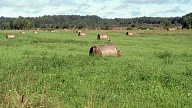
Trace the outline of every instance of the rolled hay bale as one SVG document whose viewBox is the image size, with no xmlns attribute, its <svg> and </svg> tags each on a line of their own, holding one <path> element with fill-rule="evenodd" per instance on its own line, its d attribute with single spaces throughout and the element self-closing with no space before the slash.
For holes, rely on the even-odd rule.
<svg viewBox="0 0 192 108">
<path fill-rule="evenodd" d="M 89 55 L 93 55 L 96 54 L 102 57 L 107 56 L 111 56 L 120 57 L 121 55 L 120 51 L 114 43 L 106 43 L 108 44 L 96 45 L 98 46 L 93 46 L 90 48 Z"/>
<path fill-rule="evenodd" d="M 37 31 L 33 31 L 34 35 L 35 34 L 39 33 Z"/>
<path fill-rule="evenodd" d="M 181 30 L 183 27 L 182 26 L 178 26 L 177 29 L 177 30 Z"/>
<path fill-rule="evenodd" d="M 25 34 L 27 32 L 21 31 L 20 34 Z"/>
<path fill-rule="evenodd" d="M 132 32 L 126 32 L 127 37 L 129 34 L 129 36 L 133 36 L 135 34 Z"/>
<path fill-rule="evenodd" d="M 172 31 L 176 29 L 173 28 L 167 28 L 167 31 Z"/>
<path fill-rule="evenodd" d="M 53 33 L 55 31 L 51 30 L 50 33 Z"/>
<path fill-rule="evenodd" d="M 108 34 L 98 34 L 97 37 L 98 40 L 107 40 L 108 39 L 109 41 L 109 37 Z"/>
<path fill-rule="evenodd" d="M 86 33 L 82 32 L 80 32 L 79 31 L 78 36 L 86 36 Z"/>
<path fill-rule="evenodd" d="M 15 34 L 8 34 L 7 33 L 6 38 L 15 38 Z"/>
</svg>

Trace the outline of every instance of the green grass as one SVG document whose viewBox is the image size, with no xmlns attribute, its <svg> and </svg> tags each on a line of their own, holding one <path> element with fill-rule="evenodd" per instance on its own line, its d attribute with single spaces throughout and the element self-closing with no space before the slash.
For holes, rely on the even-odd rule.
<svg viewBox="0 0 192 108">
<path fill-rule="evenodd" d="M 192 43 L 192 31 L 190 30 L 167 31 L 163 30 L 155 31 L 132 31 L 136 34 L 131 37 L 125 36 L 126 31 L 86 31 L 87 36 L 79 37 L 74 31 L 49 33 L 48 31 L 39 31 L 37 35 L 27 31 L 26 34 L 22 35 L 17 31 L 10 31 L 12 30 L 4 32 L 0 31 L 0 107 L 6 108 L 13 107 L 23 108 L 28 107 L 64 108 L 78 107 L 93 108 L 126 108 L 178 108 L 182 107 L 187 108 L 192 108 L 192 53 Z M 108 41 L 101 41 L 97 40 L 97 34 L 103 32 L 108 33 L 112 42 L 116 44 L 121 51 L 121 57 L 107 57 L 89 56 L 89 49 L 94 45 L 108 43 Z M 12 39 L 6 39 L 5 36 L 8 33 L 16 33 L 16 38 Z M 24 102 L 21 102 L 22 98 L 24 94 Z"/>
</svg>

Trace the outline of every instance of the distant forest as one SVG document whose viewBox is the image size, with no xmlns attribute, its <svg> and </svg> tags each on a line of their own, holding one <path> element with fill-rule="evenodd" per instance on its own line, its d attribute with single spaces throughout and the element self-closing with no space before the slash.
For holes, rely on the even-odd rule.
<svg viewBox="0 0 192 108">
<path fill-rule="evenodd" d="M 185 15 L 181 17 L 167 17 L 169 18 L 161 17 L 145 17 L 147 16 L 132 18 L 118 18 L 110 19 L 102 18 L 98 16 L 94 15 L 88 15 L 84 16 L 76 15 L 46 15 L 39 17 L 24 17 L 20 16 L 17 18 L 13 18 L 1 16 L 0 19 L 0 29 L 3 30 L 15 29 L 20 30 L 24 30 L 35 29 L 39 28 L 44 30 L 63 29 L 96 29 L 109 30 L 114 28 L 115 27 L 126 27 L 128 31 L 129 30 L 137 28 L 138 29 L 153 29 L 156 27 L 161 27 L 165 29 L 170 28 L 177 27 L 181 27 L 187 29 L 192 29 L 192 12 L 190 13 Z"/>
</svg>

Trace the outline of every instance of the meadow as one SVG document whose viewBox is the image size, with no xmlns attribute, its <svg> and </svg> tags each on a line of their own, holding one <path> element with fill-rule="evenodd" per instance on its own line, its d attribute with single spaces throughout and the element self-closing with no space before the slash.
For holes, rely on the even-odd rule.
<svg viewBox="0 0 192 108">
<path fill-rule="evenodd" d="M 6 32 L 0 31 L 0 107 L 5 108 L 39 108 L 43 107 L 48 108 L 83 108 L 162 108 L 192 108 L 192 30 L 177 30 L 173 31 L 159 30 L 142 31 L 134 30 L 135 36 L 125 36 L 126 30 L 118 30 L 100 31 L 86 30 L 86 36 L 77 36 L 74 30 L 63 31 L 62 30 L 51 33 L 48 31 L 43 31 L 39 30 L 37 34 L 33 34 L 32 31 L 26 31 L 26 34 L 20 34 L 20 31 L 10 30 L 4 31 Z M 94 45 L 109 43 L 107 40 L 97 40 L 97 34 L 106 33 L 110 36 L 111 43 L 115 43 L 121 52 L 121 57 L 110 57 L 89 56 L 89 49 Z M 8 39 L 4 36 L 10 33 L 14 33 L 17 37 Z"/>
</svg>

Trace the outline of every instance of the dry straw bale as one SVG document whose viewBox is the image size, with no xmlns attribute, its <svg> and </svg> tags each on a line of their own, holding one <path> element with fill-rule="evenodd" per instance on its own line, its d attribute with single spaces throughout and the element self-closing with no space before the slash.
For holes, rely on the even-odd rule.
<svg viewBox="0 0 192 108">
<path fill-rule="evenodd" d="M 6 38 L 15 38 L 15 34 L 8 34 L 7 33 Z"/>
<path fill-rule="evenodd" d="M 68 29 L 63 29 L 64 31 L 68 31 Z"/>
<path fill-rule="evenodd" d="M 183 27 L 182 26 L 178 26 L 177 29 L 178 30 L 182 29 Z"/>
<path fill-rule="evenodd" d="M 25 34 L 26 32 L 25 31 L 21 31 L 20 34 Z"/>
<path fill-rule="evenodd" d="M 107 56 L 111 56 L 120 57 L 121 55 L 120 51 L 114 43 L 108 43 L 106 44 L 99 45 L 95 46 L 92 46 L 90 49 L 89 54 L 92 55 L 96 54 L 102 57 Z"/>
<path fill-rule="evenodd" d="M 35 34 L 39 33 L 37 31 L 33 31 L 34 35 Z"/>
<path fill-rule="evenodd" d="M 103 40 L 108 39 L 109 39 L 109 38 L 108 34 L 98 34 L 97 37 L 98 40 L 102 40 L 103 38 Z"/>
<path fill-rule="evenodd" d="M 133 36 L 135 34 L 132 32 L 126 32 L 126 35 Z"/>
<path fill-rule="evenodd" d="M 86 33 L 82 32 L 80 32 L 79 31 L 78 36 L 86 36 Z"/>
<path fill-rule="evenodd" d="M 171 31 L 175 30 L 175 28 L 168 28 L 167 31 Z"/>
</svg>

